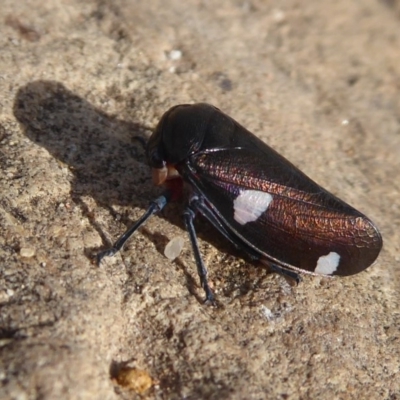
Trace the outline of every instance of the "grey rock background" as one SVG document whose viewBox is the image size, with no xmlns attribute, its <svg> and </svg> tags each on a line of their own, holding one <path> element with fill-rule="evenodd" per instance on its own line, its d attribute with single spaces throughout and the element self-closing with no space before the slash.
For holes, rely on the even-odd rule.
<svg viewBox="0 0 400 400">
<path fill-rule="evenodd" d="M 3 0 L 0 10 L 0 334 L 0 399 L 117 399 L 140 398 L 139 394 L 117 385 L 112 375 L 124 364 L 147 371 L 155 383 L 142 397 L 162 399 L 400 399 L 399 227 L 400 217 L 400 6 L 398 1 L 327 2 L 311 1 L 158 1 L 17 1 Z M 178 203 L 148 222 L 119 255 L 97 267 L 90 262 L 92 253 L 117 237 L 131 222 L 137 219 L 160 190 L 152 186 L 142 148 L 134 136 L 148 137 L 163 112 L 177 103 L 202 101 L 217 105 L 296 164 L 312 178 L 372 218 L 382 230 L 385 246 L 376 264 L 358 276 L 332 280 L 308 277 L 297 287 L 291 287 L 284 279 L 245 262 L 206 223 L 198 222 L 201 246 L 220 305 L 218 309 L 204 307 L 189 243 L 175 263 L 163 257 L 164 246 L 173 236 L 184 235 Z"/>
</svg>

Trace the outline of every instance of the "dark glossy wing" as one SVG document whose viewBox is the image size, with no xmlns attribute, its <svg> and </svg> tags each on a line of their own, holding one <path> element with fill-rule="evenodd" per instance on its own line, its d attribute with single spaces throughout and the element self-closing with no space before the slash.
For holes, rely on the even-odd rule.
<svg viewBox="0 0 400 400">
<path fill-rule="evenodd" d="M 374 262 L 378 255 L 382 246 L 382 240 L 378 231 L 371 221 L 361 213 L 323 189 L 285 159 L 262 142 L 257 142 L 255 147 L 205 150 L 191 156 L 183 168 L 182 174 L 196 189 L 206 201 L 208 206 L 226 228 L 234 235 L 267 258 L 283 266 L 318 273 L 332 275 L 352 275 L 366 268 Z"/>
</svg>

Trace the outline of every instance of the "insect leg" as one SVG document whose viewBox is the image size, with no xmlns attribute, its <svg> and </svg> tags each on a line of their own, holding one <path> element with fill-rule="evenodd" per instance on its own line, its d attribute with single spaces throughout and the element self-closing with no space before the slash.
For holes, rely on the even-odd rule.
<svg viewBox="0 0 400 400">
<path fill-rule="evenodd" d="M 185 210 L 183 214 L 184 221 L 186 228 L 188 232 L 192 247 L 195 258 L 198 274 L 200 278 L 200 282 L 206 294 L 206 298 L 205 302 L 214 305 L 215 301 L 213 293 L 208 283 L 207 278 L 207 270 L 205 266 L 199 249 L 197 237 L 193 223 L 195 217 L 195 213 L 189 205 Z"/>
<path fill-rule="evenodd" d="M 224 226 L 221 222 L 214 214 L 210 208 L 200 199 L 195 197 L 194 197 L 190 203 L 192 209 L 198 212 L 208 220 L 228 241 L 234 245 L 237 250 L 245 251 L 252 261 L 256 261 L 260 259 L 260 254 L 251 249 L 251 248 L 230 233 Z"/>
<path fill-rule="evenodd" d="M 137 229 L 147 221 L 151 216 L 160 211 L 167 205 L 170 199 L 170 194 L 167 192 L 162 195 L 151 202 L 149 207 L 143 215 L 131 227 L 116 240 L 112 247 L 103 251 L 98 253 L 96 257 L 97 264 L 100 264 L 102 259 L 106 257 L 115 255 L 123 246 L 128 239 L 132 236 Z"/>
<path fill-rule="evenodd" d="M 276 264 L 268 262 L 268 265 L 272 271 L 295 280 L 295 281 L 298 285 L 302 280 L 301 276 L 296 272 L 288 269 L 283 268 Z"/>
<path fill-rule="evenodd" d="M 206 205 L 202 199 L 196 196 L 191 199 L 190 205 L 192 210 L 197 211 L 205 217 L 222 235 L 234 245 L 237 249 L 245 251 L 250 258 L 254 261 L 258 261 L 261 257 L 260 254 L 255 251 L 251 248 L 245 243 L 241 242 L 238 238 L 234 236 L 226 229 L 218 218 L 214 214 L 210 208 Z M 263 260 L 269 267 L 272 271 L 288 277 L 296 281 L 297 284 L 301 282 L 301 276 L 297 273 L 288 269 L 283 268 L 276 264 Z"/>
</svg>

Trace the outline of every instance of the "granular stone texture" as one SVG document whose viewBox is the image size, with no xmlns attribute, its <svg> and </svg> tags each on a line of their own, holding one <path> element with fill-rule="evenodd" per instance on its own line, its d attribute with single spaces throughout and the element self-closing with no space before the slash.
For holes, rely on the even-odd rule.
<svg viewBox="0 0 400 400">
<path fill-rule="evenodd" d="M 398 1 L 331 2 L 192 0 L 43 1 L 3 0 L 0 9 L 0 399 L 85 399 L 400 399 L 400 178 L 400 9 Z M 141 141 L 149 136 L 163 113 L 172 105 L 192 102 L 208 102 L 220 108 L 294 163 L 311 178 L 371 218 L 381 230 L 385 246 L 375 265 L 356 276 L 328 280 L 320 277 L 307 277 L 297 286 L 243 259 L 213 228 L 199 218 L 196 222 L 200 245 L 219 307 L 205 307 L 193 257 L 181 219 L 182 203 L 173 204 L 147 222 L 118 255 L 95 266 L 92 255 L 105 248 L 142 214 L 151 200 L 161 193 L 153 184 Z M 118 371 L 126 369 L 144 371 L 150 382 L 146 390 L 136 391 L 117 383 Z M 164 256 L 165 245 L 175 237 L 185 237 L 185 247 L 173 262 Z"/>
</svg>

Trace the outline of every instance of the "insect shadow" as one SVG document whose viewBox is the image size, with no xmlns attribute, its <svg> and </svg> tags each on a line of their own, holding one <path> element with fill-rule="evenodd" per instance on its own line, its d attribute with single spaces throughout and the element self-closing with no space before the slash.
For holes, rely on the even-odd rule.
<svg viewBox="0 0 400 400">
<path fill-rule="evenodd" d="M 71 198 L 82 210 L 101 237 L 105 248 L 111 244 L 104 234 L 104 227 L 100 227 L 82 199 L 86 196 L 91 196 L 97 205 L 107 209 L 114 216 L 113 205 L 137 207 L 147 209 L 149 202 L 159 195 L 160 189 L 153 186 L 142 142 L 147 141 L 152 129 L 137 122 L 126 121 L 105 113 L 68 89 L 59 82 L 40 80 L 29 83 L 19 89 L 14 102 L 14 115 L 20 123 L 24 133 L 32 142 L 46 149 L 53 157 L 69 167 L 74 176 L 71 185 Z M 220 251 L 232 253 L 232 247 L 218 234 L 209 234 L 216 231 L 200 218 L 196 223 L 199 237 L 209 242 Z M 158 215 L 184 230 L 181 212 L 183 208 L 173 205 Z M 182 262 L 176 261 L 177 265 L 185 274 L 187 287 L 191 293 L 196 293 L 195 265 L 186 267 Z M 143 227 L 140 232 L 156 244 L 157 250 L 162 253 L 167 240 L 163 235 L 156 235 Z M 86 256 L 91 260 L 98 249 L 85 249 Z M 122 222 L 129 227 L 134 221 L 122 215 Z"/>
</svg>

